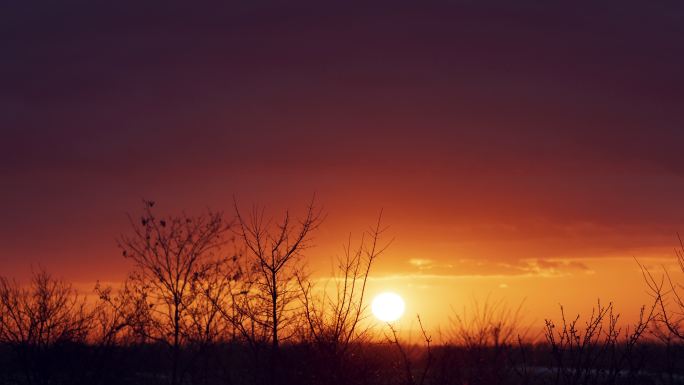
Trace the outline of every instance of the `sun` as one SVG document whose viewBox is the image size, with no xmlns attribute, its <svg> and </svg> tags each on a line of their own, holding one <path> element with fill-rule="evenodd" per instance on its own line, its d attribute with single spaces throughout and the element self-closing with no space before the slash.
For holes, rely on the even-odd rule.
<svg viewBox="0 0 684 385">
<path fill-rule="evenodd" d="M 405 304 L 403 299 L 398 294 L 390 292 L 386 292 L 378 295 L 373 299 L 371 307 L 373 315 L 381 321 L 388 322 L 396 321 L 403 315 L 405 308 Z"/>
</svg>

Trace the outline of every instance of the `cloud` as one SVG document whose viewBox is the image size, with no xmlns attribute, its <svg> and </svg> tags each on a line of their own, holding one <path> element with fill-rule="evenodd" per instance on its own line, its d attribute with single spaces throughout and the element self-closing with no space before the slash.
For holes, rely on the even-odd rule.
<svg viewBox="0 0 684 385">
<path fill-rule="evenodd" d="M 536 274 L 545 276 L 566 275 L 579 271 L 586 272 L 591 270 L 587 265 L 579 261 L 567 260 L 536 259 L 535 259 L 533 260 L 521 261 L 521 269 Z"/>
<path fill-rule="evenodd" d="M 584 262 L 570 259 L 547 259 L 539 258 L 521 259 L 510 262 L 502 262 L 493 260 L 470 258 L 462 258 L 450 263 L 437 263 L 434 259 L 420 258 L 411 258 L 407 260 L 414 269 L 406 272 L 415 272 L 416 267 L 420 273 L 429 271 L 431 275 L 476 276 L 539 276 L 550 277 L 571 275 L 580 272 L 589 274 L 594 271 Z"/>
<path fill-rule="evenodd" d="M 434 262 L 434 261 L 430 259 L 416 258 L 412 258 L 408 260 L 410 264 L 419 268 L 429 268 Z"/>
</svg>

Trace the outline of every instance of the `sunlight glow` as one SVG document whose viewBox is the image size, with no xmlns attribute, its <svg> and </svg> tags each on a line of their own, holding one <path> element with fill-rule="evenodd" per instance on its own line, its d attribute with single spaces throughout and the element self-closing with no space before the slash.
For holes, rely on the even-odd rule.
<svg viewBox="0 0 684 385">
<path fill-rule="evenodd" d="M 385 292 L 376 296 L 373 301 L 371 306 L 372 312 L 376 318 L 382 321 L 387 322 L 395 321 L 403 315 L 405 308 L 405 304 L 402 298 L 398 294 L 390 292 Z"/>
</svg>

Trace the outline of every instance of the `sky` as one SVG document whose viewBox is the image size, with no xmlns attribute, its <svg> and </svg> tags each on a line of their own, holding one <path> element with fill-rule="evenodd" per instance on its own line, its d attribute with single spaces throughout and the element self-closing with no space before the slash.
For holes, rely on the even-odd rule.
<svg viewBox="0 0 684 385">
<path fill-rule="evenodd" d="M 128 231 L 127 214 L 140 212 L 142 198 L 153 199 L 165 213 L 200 212 L 208 207 L 230 212 L 234 196 L 240 205 L 262 204 L 276 217 L 287 207 L 299 213 L 314 194 L 327 215 L 308 257 L 310 269 L 324 277 L 349 234 L 357 236 L 382 213 L 393 245 L 373 269 L 373 291 L 394 290 L 407 297 L 407 312 L 423 312 L 435 320 L 477 298 L 503 298 L 513 305 L 524 301 L 533 318 L 544 318 L 561 303 L 585 311 L 599 298 L 617 303 L 627 315 L 648 299 L 635 257 L 655 269 L 672 266 L 678 231 L 683 231 L 684 144 L 684 4 L 675 0 L 650 3 L 631 1 L 572 2 L 516 1 L 269 1 L 193 3 L 177 1 L 10 1 L 0 5 L 0 274 L 25 278 L 38 265 L 88 288 L 97 280 L 116 282 L 131 268 L 116 246 L 117 236 Z"/>
</svg>

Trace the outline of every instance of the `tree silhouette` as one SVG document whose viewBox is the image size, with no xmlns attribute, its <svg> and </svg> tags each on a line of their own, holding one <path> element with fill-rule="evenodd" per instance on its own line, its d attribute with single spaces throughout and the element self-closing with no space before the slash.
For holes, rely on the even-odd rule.
<svg viewBox="0 0 684 385">
<path fill-rule="evenodd" d="M 134 291 L 147 306 L 148 312 L 141 315 L 148 321 L 141 324 L 138 330 L 147 338 L 166 344 L 171 348 L 171 383 L 175 385 L 181 382 L 183 374 L 179 368 L 181 346 L 196 329 L 199 318 L 193 309 L 203 306 L 203 291 L 199 289 L 211 274 L 216 271 L 218 265 L 226 263 L 228 259 L 220 255 L 222 248 L 227 244 L 226 234 L 230 226 L 219 212 L 209 212 L 204 215 L 194 217 L 183 215 L 163 218 L 157 217 L 153 211 L 154 201 L 144 201 L 143 215 L 137 220 L 129 217 L 133 233 L 120 237 L 119 244 L 124 256 L 134 262 L 135 268 L 129 279 Z M 211 317 L 199 330 L 205 336 L 212 332 L 205 329 L 215 326 Z"/>
<path fill-rule="evenodd" d="M 360 328 L 359 324 L 363 317 L 366 307 L 365 302 L 367 281 L 374 262 L 389 246 L 391 241 L 381 245 L 381 236 L 386 229 L 381 227 L 382 213 L 380 213 L 376 224 L 363 234 L 358 246 L 352 247 L 351 234 L 343 248 L 343 254 L 337 258 L 337 266 L 332 275 L 334 286 L 332 294 L 325 288 L 317 287 L 305 277 L 297 277 L 303 304 L 303 312 L 307 328 L 306 338 L 315 344 L 333 369 L 329 374 L 333 377 L 333 381 L 339 381 L 338 377 L 346 375 L 343 368 L 350 349 L 366 335 L 367 328 Z"/>
<path fill-rule="evenodd" d="M 235 209 L 238 221 L 238 233 L 253 261 L 252 283 L 255 290 L 256 300 L 262 307 L 253 308 L 251 315 L 258 324 L 265 325 L 270 331 L 272 350 L 277 351 L 282 337 L 278 334 L 292 319 L 287 313 L 289 306 L 297 299 L 296 278 L 302 274 L 301 258 L 303 251 L 310 246 L 311 234 L 319 225 L 321 220 L 321 211 L 315 207 L 313 198 L 301 220 L 293 220 L 287 210 L 281 222 L 277 223 L 265 219 L 263 211 L 254 206 L 248 219 L 243 216 L 235 203 Z"/>
<path fill-rule="evenodd" d="M 11 347 L 19 362 L 27 383 L 49 383 L 51 376 L 50 351 L 55 345 L 85 343 L 92 326 L 93 313 L 86 305 L 86 300 L 67 282 L 54 278 L 44 270 L 33 273 L 29 286 L 22 286 L 16 281 L 0 276 L 0 343 Z"/>
</svg>

